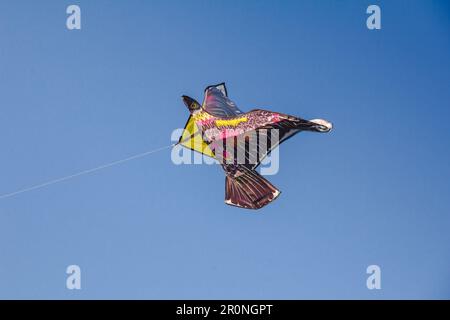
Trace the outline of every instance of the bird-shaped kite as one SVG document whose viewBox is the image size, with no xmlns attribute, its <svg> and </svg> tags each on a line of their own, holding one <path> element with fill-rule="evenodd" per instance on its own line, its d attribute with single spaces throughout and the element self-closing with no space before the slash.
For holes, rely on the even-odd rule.
<svg viewBox="0 0 450 320">
<path fill-rule="evenodd" d="M 300 131 L 329 132 L 332 128 L 332 123 L 321 119 L 307 120 L 280 113 L 258 109 L 245 113 L 240 110 L 228 97 L 227 91 L 224 83 L 206 87 L 202 106 L 194 99 L 187 96 L 182 96 L 183 101 L 190 111 L 190 116 L 178 143 L 188 148 L 214 158 L 218 160 L 226 174 L 225 193 L 225 203 L 234 206 L 250 209 L 259 209 L 271 202 L 279 196 L 281 192 L 255 170 L 264 158 L 277 146 Z"/>
</svg>

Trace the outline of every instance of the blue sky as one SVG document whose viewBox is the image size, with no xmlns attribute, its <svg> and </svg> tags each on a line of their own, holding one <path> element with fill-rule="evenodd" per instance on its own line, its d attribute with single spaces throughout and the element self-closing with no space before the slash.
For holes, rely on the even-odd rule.
<svg viewBox="0 0 450 320">
<path fill-rule="evenodd" d="M 443 1 L 95 1 L 4 1 L 0 3 L 0 146 L 0 194 L 6 193 L 169 144 L 172 130 L 183 126 L 189 113 L 179 98 L 183 93 L 201 100 L 205 86 L 226 81 L 230 97 L 244 110 L 261 107 L 306 118 L 323 118 L 334 122 L 335 130 L 327 135 L 301 133 L 281 146 L 279 174 L 268 178 L 283 192 L 279 199 L 257 213 L 224 205 L 224 179 L 220 166 L 173 165 L 168 150 L 38 190 L 0 200 L 0 298 L 89 299 L 93 298 L 182 299 L 224 298 L 229 299 L 332 299 L 450 298 L 450 234 L 449 165 L 450 5 Z M 382 9 L 382 30 L 372 32 L 366 28 L 366 7 L 377 3 Z M 77 3 L 82 10 L 82 30 L 66 30 L 66 6 Z M 82 290 L 67 290 L 65 269 L 75 263 L 82 269 Z M 366 289 L 366 266 L 378 264 L 382 271 L 382 290 Z"/>
</svg>

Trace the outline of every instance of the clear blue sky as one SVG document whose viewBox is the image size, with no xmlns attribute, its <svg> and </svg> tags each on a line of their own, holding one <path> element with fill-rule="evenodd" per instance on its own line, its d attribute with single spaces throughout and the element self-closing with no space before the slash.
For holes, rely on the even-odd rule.
<svg viewBox="0 0 450 320">
<path fill-rule="evenodd" d="M 169 150 L 75 179 L 0 201 L 0 298 L 167 298 L 255 298 L 341 298 L 375 299 L 406 298 L 450 298 L 450 166 L 450 67 L 450 5 L 445 1 L 96 1 L 1 1 L 0 6 L 0 190 L 2 194 L 169 144 L 172 130 L 184 126 L 188 113 L 180 98 L 183 93 L 202 100 L 204 86 L 226 81 L 230 97 L 244 110 L 261 107 L 306 118 L 324 118 L 333 122 L 336 130 L 327 135 L 301 133 L 281 146 L 280 173 L 268 178 L 283 192 L 279 199 L 256 214 L 224 205 L 224 176 L 219 166 L 173 166 Z M 82 11 L 82 31 L 67 31 L 65 9 L 70 4 L 79 4 Z M 82 269 L 82 291 L 65 289 L 65 268 L 74 263 Z M 370 32 L 366 27 L 366 7 L 371 4 L 381 5 L 382 30 Z M 382 290 L 366 289 L 366 268 L 375 263 L 382 269 Z"/>
</svg>

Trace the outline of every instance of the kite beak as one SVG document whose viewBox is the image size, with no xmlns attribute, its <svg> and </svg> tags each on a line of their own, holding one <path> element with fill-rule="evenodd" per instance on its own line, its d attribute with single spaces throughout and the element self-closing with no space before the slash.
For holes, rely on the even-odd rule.
<svg viewBox="0 0 450 320">
<path fill-rule="evenodd" d="M 309 121 L 311 125 L 309 129 L 310 131 L 314 131 L 324 133 L 330 132 L 331 131 L 333 127 L 332 123 L 322 119 L 314 119 Z"/>
</svg>

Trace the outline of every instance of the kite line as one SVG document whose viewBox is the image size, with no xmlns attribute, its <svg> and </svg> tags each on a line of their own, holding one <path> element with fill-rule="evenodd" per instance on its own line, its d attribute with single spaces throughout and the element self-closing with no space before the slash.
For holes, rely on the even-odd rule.
<svg viewBox="0 0 450 320">
<path fill-rule="evenodd" d="M 84 175 L 90 174 L 100 170 L 104 169 L 127 162 L 133 160 L 147 156 L 173 147 L 182 142 L 181 140 L 180 142 L 158 148 L 141 153 L 133 155 L 123 159 L 111 162 L 89 169 L 78 172 L 73 174 L 58 178 L 42 183 L 25 188 L 12 192 L 0 195 L 0 200 L 18 195 L 30 191 L 39 189 L 55 184 L 75 178 Z"/>
</svg>

